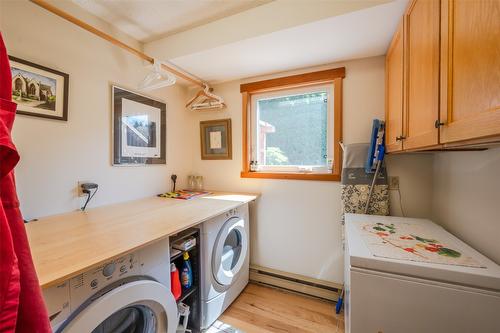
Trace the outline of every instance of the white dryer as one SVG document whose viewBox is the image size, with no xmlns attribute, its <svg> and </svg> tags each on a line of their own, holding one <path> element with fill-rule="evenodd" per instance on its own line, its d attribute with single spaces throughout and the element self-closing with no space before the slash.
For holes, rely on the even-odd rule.
<svg viewBox="0 0 500 333">
<path fill-rule="evenodd" d="M 96 267 L 58 285 L 43 290 L 44 298 L 49 312 L 52 328 L 55 333 L 119 333 L 123 332 L 146 333 L 175 333 L 177 325 L 177 306 L 170 289 L 170 262 L 169 243 L 168 239 L 155 243 L 141 250 L 124 256 L 100 266 Z"/>
<path fill-rule="evenodd" d="M 203 223 L 201 230 L 202 263 L 201 267 L 202 283 L 202 318 L 201 329 L 207 329 L 216 320 L 237 297 L 249 282 L 249 258 L 250 254 L 249 243 L 249 223 L 248 204 L 247 203 Z"/>
</svg>

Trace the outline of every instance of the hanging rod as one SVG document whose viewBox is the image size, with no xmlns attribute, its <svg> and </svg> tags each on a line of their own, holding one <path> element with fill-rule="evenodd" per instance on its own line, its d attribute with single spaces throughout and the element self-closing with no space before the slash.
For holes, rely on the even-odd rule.
<svg viewBox="0 0 500 333">
<path fill-rule="evenodd" d="M 88 24 L 64 11 L 50 4 L 44 0 L 30 0 L 31 2 L 76 25 L 94 34 L 123 49 L 148 62 L 153 64 L 154 60 L 153 58 L 139 50 L 128 45 L 108 34 Z M 204 82 L 194 78 L 172 67 L 162 63 L 162 67 L 176 76 L 184 79 L 199 86 L 204 87 Z"/>
</svg>

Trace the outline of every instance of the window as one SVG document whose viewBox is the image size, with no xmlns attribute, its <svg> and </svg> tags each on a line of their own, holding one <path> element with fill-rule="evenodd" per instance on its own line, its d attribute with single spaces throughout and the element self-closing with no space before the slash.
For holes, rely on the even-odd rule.
<svg viewBox="0 0 500 333">
<path fill-rule="evenodd" d="M 241 86 L 243 97 L 244 140 L 243 145 L 243 166 L 242 177 L 326 180 L 339 180 L 341 159 L 339 143 L 341 139 L 341 116 L 342 80 L 345 72 L 344 68 L 336 69 L 246 84 Z"/>
<path fill-rule="evenodd" d="M 332 86 L 323 86 L 292 89 L 270 93 L 256 94 L 251 97 L 252 117 L 251 135 L 252 140 L 251 151 L 253 170 L 258 171 L 287 172 L 328 172 L 330 163 L 332 159 L 333 128 L 327 125 L 332 122 L 333 112 L 333 105 Z"/>
</svg>

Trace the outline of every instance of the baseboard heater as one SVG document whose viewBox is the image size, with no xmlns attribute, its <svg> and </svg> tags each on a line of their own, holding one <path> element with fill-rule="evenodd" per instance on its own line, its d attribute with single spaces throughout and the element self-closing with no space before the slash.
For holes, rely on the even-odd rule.
<svg viewBox="0 0 500 333">
<path fill-rule="evenodd" d="M 250 281 L 253 282 L 291 291 L 331 301 L 337 301 L 339 294 L 342 290 L 343 286 L 339 284 L 312 278 L 296 274 L 281 271 L 254 265 L 250 265 Z"/>
</svg>

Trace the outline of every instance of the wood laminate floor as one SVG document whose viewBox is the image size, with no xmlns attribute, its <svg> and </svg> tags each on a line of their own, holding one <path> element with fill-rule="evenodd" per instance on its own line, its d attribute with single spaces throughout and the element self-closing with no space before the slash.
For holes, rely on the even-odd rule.
<svg viewBox="0 0 500 333">
<path fill-rule="evenodd" d="M 335 315 L 335 303 L 325 301 L 251 283 L 218 320 L 246 333 L 344 333 L 344 323 L 343 314 Z"/>
</svg>

